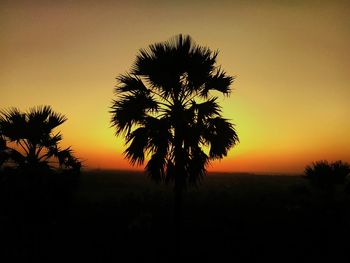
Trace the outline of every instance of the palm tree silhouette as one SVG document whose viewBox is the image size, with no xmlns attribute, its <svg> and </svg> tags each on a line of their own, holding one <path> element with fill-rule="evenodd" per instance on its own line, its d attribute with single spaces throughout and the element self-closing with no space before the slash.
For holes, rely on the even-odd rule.
<svg viewBox="0 0 350 263">
<path fill-rule="evenodd" d="M 18 168 L 25 171 L 37 171 L 48 170 L 54 168 L 57 162 L 58 168 L 69 169 L 79 171 L 81 167 L 80 161 L 74 156 L 70 147 L 62 149 L 58 146 L 62 139 L 60 132 L 54 134 L 53 130 L 67 120 L 64 115 L 54 112 L 50 106 L 41 106 L 32 108 L 27 112 L 22 112 L 17 108 L 12 108 L 0 111 L 0 165 L 12 162 Z"/>
<path fill-rule="evenodd" d="M 145 169 L 150 177 L 157 181 L 174 182 L 176 221 L 181 219 L 182 192 L 188 183 L 196 183 L 202 179 L 206 172 L 206 167 L 211 160 L 223 158 L 227 153 L 239 140 L 233 125 L 221 116 L 221 109 L 216 98 L 209 93 L 213 90 L 229 96 L 233 77 L 229 76 L 219 67 L 215 65 L 218 52 L 212 52 L 209 48 L 196 45 L 190 36 L 180 34 L 168 41 L 151 45 L 146 49 L 141 49 L 138 54 L 130 72 L 117 77 L 118 82 L 115 91 L 117 97 L 113 102 L 111 108 L 112 117 L 111 122 L 116 130 L 116 135 L 124 135 L 128 146 L 124 153 L 133 165 L 142 165 L 148 155 L 149 157 Z"/>
<path fill-rule="evenodd" d="M 311 165 L 307 165 L 304 172 L 305 174 L 305 178 L 310 180 L 312 184 L 318 187 L 325 188 L 333 188 L 337 184 L 343 184 L 350 173 L 350 165 L 347 163 L 340 160 L 330 163 L 325 160 L 321 160 L 312 163 Z"/>
</svg>

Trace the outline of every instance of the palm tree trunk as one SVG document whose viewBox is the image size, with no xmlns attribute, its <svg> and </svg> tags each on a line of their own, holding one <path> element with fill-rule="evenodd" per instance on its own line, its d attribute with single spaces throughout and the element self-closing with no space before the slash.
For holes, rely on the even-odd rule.
<svg viewBox="0 0 350 263">
<path fill-rule="evenodd" d="M 175 164 L 175 174 L 174 197 L 174 214 L 175 236 L 175 244 L 176 254 L 179 259 L 182 251 L 183 222 L 182 205 L 183 201 L 184 175 L 183 159 L 182 144 L 183 139 L 181 126 L 179 124 L 180 120 L 179 119 L 175 126 L 174 142 Z"/>
<path fill-rule="evenodd" d="M 182 208 L 183 198 L 183 190 L 181 186 L 175 183 L 174 192 L 174 216 L 175 236 L 175 252 L 176 258 L 177 260 L 181 260 L 181 256 L 183 251 L 183 243 L 182 245 L 183 239 L 183 212 Z"/>
<path fill-rule="evenodd" d="M 177 233 L 180 233 L 182 229 L 183 221 L 183 209 L 182 211 L 183 203 L 183 190 L 181 185 L 176 185 L 176 183 L 175 182 L 174 193 L 174 215 L 175 229 Z"/>
</svg>

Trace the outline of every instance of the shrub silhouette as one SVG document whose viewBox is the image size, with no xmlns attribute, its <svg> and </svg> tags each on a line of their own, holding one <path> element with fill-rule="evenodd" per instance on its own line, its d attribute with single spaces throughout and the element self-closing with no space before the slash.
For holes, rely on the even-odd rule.
<svg viewBox="0 0 350 263">
<path fill-rule="evenodd" d="M 195 184 L 202 179 L 206 172 L 206 167 L 211 160 L 220 159 L 227 155 L 228 150 L 236 144 L 239 140 L 233 125 L 221 115 L 221 110 L 216 97 L 210 94 L 211 91 L 216 91 L 226 95 L 230 95 L 233 77 L 227 75 L 216 63 L 218 52 L 213 52 L 209 48 L 196 45 L 190 36 L 184 36 L 180 34 L 168 41 L 151 45 L 146 49 L 141 49 L 138 54 L 130 72 L 117 77 L 118 82 L 115 91 L 117 97 L 113 102 L 111 108 L 112 117 L 111 122 L 116 131 L 116 135 L 125 135 L 127 147 L 124 153 L 133 165 L 142 165 L 147 157 L 149 156 L 145 169 L 150 177 L 156 181 L 173 182 L 175 195 L 175 215 L 179 216 L 175 220 L 175 224 L 181 219 L 182 190 L 189 184 Z M 209 151 L 205 152 L 204 147 L 208 147 Z"/>
</svg>

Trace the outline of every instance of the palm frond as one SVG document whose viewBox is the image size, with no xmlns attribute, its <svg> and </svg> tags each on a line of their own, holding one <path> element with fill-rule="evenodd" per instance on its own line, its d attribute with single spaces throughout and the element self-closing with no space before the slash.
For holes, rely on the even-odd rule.
<svg viewBox="0 0 350 263">
<path fill-rule="evenodd" d="M 201 91 L 201 96 L 207 98 L 210 90 L 215 90 L 220 92 L 224 94 L 225 95 L 229 95 L 231 91 L 230 87 L 234 80 L 235 79 L 231 76 L 227 76 L 226 73 L 219 68 L 215 73 L 209 76 L 208 77 L 202 90 Z"/>
<path fill-rule="evenodd" d="M 149 131 L 148 129 L 144 127 L 140 127 L 132 132 L 127 136 L 127 142 L 125 143 L 129 144 L 128 148 L 124 151 L 124 153 L 127 159 L 129 159 L 132 165 L 142 165 L 144 161 L 145 157 L 145 151 L 149 144 Z"/>
<path fill-rule="evenodd" d="M 143 164 L 145 157 L 146 151 L 152 154 L 155 154 L 159 156 L 166 156 L 171 138 L 171 133 L 170 133 L 167 121 L 164 119 L 158 119 L 153 117 L 147 116 L 143 121 L 140 127 L 131 132 L 127 137 L 126 144 L 129 144 L 128 148 L 126 149 L 124 153 L 127 159 L 129 159 L 132 165 L 139 165 Z"/>
<path fill-rule="evenodd" d="M 16 141 L 26 136 L 26 132 L 27 124 L 26 115 L 23 113 L 17 108 L 12 107 L 6 110 L 1 110 L 0 113 L 0 123 L 1 135 L 6 137 L 7 138 L 11 141 Z"/>
<path fill-rule="evenodd" d="M 149 46 L 147 49 L 141 49 L 132 68 L 132 74 L 144 77 L 147 79 L 152 86 L 157 88 L 167 97 L 179 93 L 182 88 L 179 84 L 179 79 L 185 72 L 188 77 L 188 84 L 186 88 L 193 90 L 198 89 L 204 82 L 208 75 L 214 68 L 217 53 L 211 51 L 209 48 L 197 46 L 190 36 L 186 35 L 185 36 L 181 35 L 176 36 L 168 41 L 154 44 Z"/>
<path fill-rule="evenodd" d="M 0 121 L 3 122 L 15 122 L 22 121 L 25 115 L 26 114 L 21 113 L 19 109 L 15 107 L 12 107 L 8 109 L 4 109 L 0 111 Z"/>
<path fill-rule="evenodd" d="M 26 113 L 27 119 L 28 117 L 28 122 L 32 123 L 39 124 L 45 123 L 52 112 L 52 110 L 50 106 L 38 106 L 28 109 L 30 110 Z"/>
<path fill-rule="evenodd" d="M 31 108 L 26 114 L 27 115 L 28 125 L 39 131 L 44 132 L 49 132 L 66 121 L 67 119 L 64 115 L 53 111 L 51 107 L 46 105 L 44 106 L 39 106 Z"/>
<path fill-rule="evenodd" d="M 326 177 L 330 175 L 331 173 L 331 167 L 327 160 L 321 160 L 323 161 L 318 161 L 313 163 L 310 165 L 306 166 L 305 171 L 306 176 L 310 178 L 317 177 Z"/>
<path fill-rule="evenodd" d="M 206 101 L 202 103 L 198 103 L 198 104 L 194 101 L 192 101 L 191 109 L 196 111 L 198 119 L 198 120 L 202 120 L 202 119 L 216 116 L 220 115 L 221 111 L 221 108 L 217 102 L 217 97 L 214 97 L 210 98 Z"/>
<path fill-rule="evenodd" d="M 164 181 L 166 180 L 169 171 L 166 164 L 170 162 L 168 154 L 169 148 L 171 144 L 172 138 L 172 133 L 171 135 L 168 119 L 164 118 L 160 119 L 149 117 L 145 119 L 144 126 L 149 132 L 149 139 L 147 148 L 152 155 L 145 168 L 150 177 L 157 182 Z"/>
<path fill-rule="evenodd" d="M 160 119 L 152 117 L 149 117 L 145 118 L 144 126 L 149 132 L 149 147 L 150 151 L 155 152 L 162 152 L 162 154 L 166 154 L 167 151 L 172 139 L 172 135 L 170 131 L 170 127 L 169 120 L 166 118 L 160 118 Z"/>
<path fill-rule="evenodd" d="M 188 163 L 188 180 L 190 184 L 196 184 L 202 180 L 206 173 L 206 167 L 209 163 L 209 157 L 199 148 L 197 148 L 192 154 L 190 159 Z"/>
<path fill-rule="evenodd" d="M 215 159 L 222 158 L 227 155 L 228 150 L 239 142 L 239 139 L 233 125 L 225 119 L 220 117 L 216 117 L 208 120 L 208 128 L 203 134 L 204 138 L 210 146 L 210 150 L 209 154 L 210 158 Z"/>
<path fill-rule="evenodd" d="M 140 78 L 136 76 L 132 76 L 129 74 L 124 74 L 126 75 L 121 75 L 117 77 L 118 85 L 117 85 L 115 90 L 116 94 L 120 94 L 122 92 L 129 92 L 133 93 L 137 92 L 146 93 L 146 94 L 150 92 L 149 91 Z"/>
<path fill-rule="evenodd" d="M 344 181 L 346 177 L 350 174 L 350 165 L 347 163 L 340 160 L 336 161 L 331 164 L 332 170 L 334 177 L 334 181 L 338 183 L 340 183 Z"/>
<path fill-rule="evenodd" d="M 190 83 L 191 83 L 190 87 L 192 90 L 192 92 L 196 92 L 200 91 L 202 87 L 205 83 L 207 79 L 211 74 L 212 70 L 214 72 L 216 60 L 218 53 L 217 51 L 213 52 L 207 47 L 196 46 L 192 51 L 189 56 L 188 61 L 189 59 L 188 65 L 186 70 L 188 74 L 188 78 Z"/>
<path fill-rule="evenodd" d="M 62 124 L 66 121 L 67 121 L 67 117 L 64 115 L 59 113 L 53 112 L 52 111 L 48 118 L 47 123 L 48 128 L 51 130 L 52 130 Z"/>
<path fill-rule="evenodd" d="M 68 148 L 61 150 L 57 150 L 57 148 L 54 150 L 56 150 L 53 154 L 58 158 L 60 167 L 63 167 L 67 169 L 72 169 L 78 171 L 80 171 L 81 165 L 81 163 L 78 158 L 75 157 L 71 148 L 72 147 L 68 147 Z"/>
<path fill-rule="evenodd" d="M 156 153 L 154 154 L 153 154 L 145 167 L 145 169 L 147 173 L 151 178 L 153 180 L 156 182 L 160 182 L 165 180 L 165 167 L 166 161 L 162 155 Z"/>
<path fill-rule="evenodd" d="M 46 148 L 46 153 L 39 157 L 39 160 L 46 160 L 51 158 L 52 157 L 56 157 L 60 166 L 64 163 L 63 162 L 64 159 L 62 154 L 60 154 L 60 148 L 56 145 L 51 145 Z"/>
<path fill-rule="evenodd" d="M 61 140 L 62 142 L 62 135 L 59 131 L 57 134 L 53 135 L 49 134 L 51 135 L 44 136 L 41 138 L 39 143 L 41 146 L 49 148 L 50 147 L 58 145 Z"/>
<path fill-rule="evenodd" d="M 112 126 L 114 126 L 116 130 L 116 134 L 118 135 L 124 132 L 130 132 L 133 125 L 142 122 L 146 116 L 146 113 L 150 111 L 155 111 L 158 109 L 158 105 L 156 101 L 150 96 L 141 93 L 127 95 L 123 95 L 117 100 L 113 101 L 110 113 L 112 114 L 112 121 L 111 119 Z"/>
</svg>

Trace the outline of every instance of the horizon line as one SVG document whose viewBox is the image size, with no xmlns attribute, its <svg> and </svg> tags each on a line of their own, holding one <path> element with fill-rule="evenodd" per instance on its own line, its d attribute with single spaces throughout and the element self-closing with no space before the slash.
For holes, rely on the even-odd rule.
<svg viewBox="0 0 350 263">
<path fill-rule="evenodd" d="M 302 176 L 303 174 L 304 173 L 296 172 L 283 172 L 263 171 L 252 172 L 244 171 L 222 171 L 215 170 L 211 171 L 207 171 L 206 173 L 207 175 L 220 174 L 224 174 L 231 175 L 229 174 L 252 175 L 265 175 L 276 176 L 280 175 L 287 176 Z M 131 169 L 121 168 L 84 168 L 83 167 L 82 172 L 100 172 L 104 171 L 109 172 L 118 172 L 139 173 L 143 173 L 146 171 L 143 169 L 135 169 L 129 168 Z"/>
</svg>

